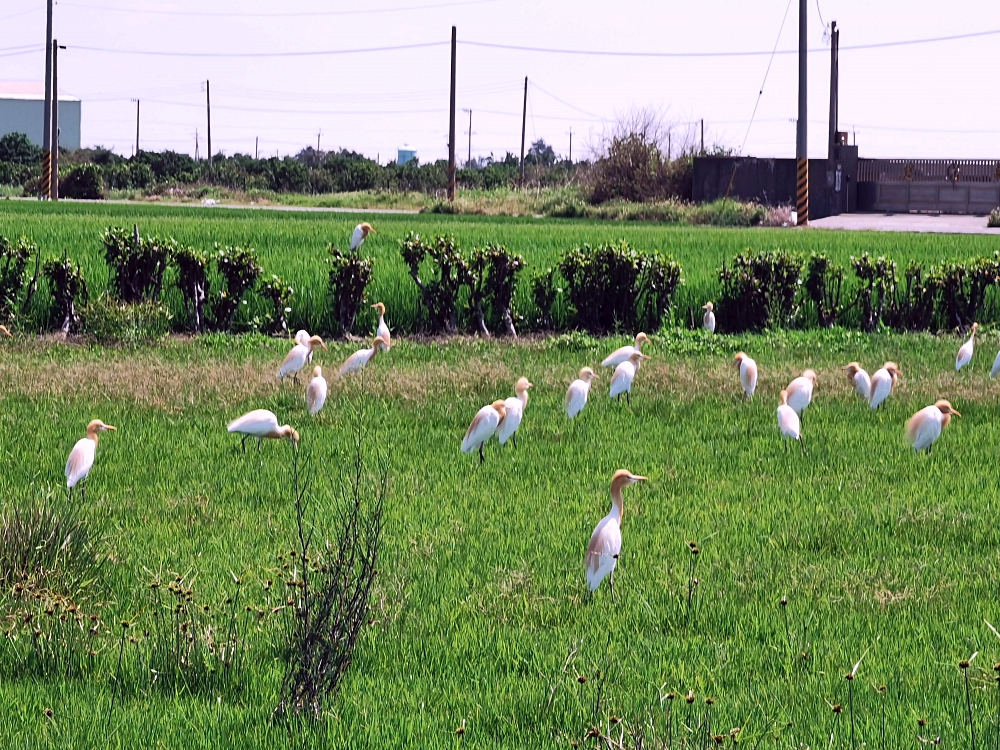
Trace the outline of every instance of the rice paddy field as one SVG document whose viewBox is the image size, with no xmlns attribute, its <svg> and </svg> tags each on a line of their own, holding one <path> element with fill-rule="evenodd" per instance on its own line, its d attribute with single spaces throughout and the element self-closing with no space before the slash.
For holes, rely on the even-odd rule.
<svg viewBox="0 0 1000 750">
<path fill-rule="evenodd" d="M 837 329 L 730 337 L 669 327 L 654 333 L 628 405 L 608 399 L 606 370 L 582 415 L 570 423 L 563 412 L 564 390 L 582 366 L 594 366 L 627 338 L 595 339 L 577 334 L 507 341 L 455 338 L 426 343 L 401 336 L 358 377 L 337 379 L 331 373 L 358 344 L 334 342 L 314 356 L 330 375 L 330 399 L 318 417 L 306 415 L 303 384 L 279 383 L 274 375 L 290 344 L 260 336 L 175 338 L 139 347 L 106 347 L 23 334 L 0 340 L 0 487 L 5 567 L 16 556 L 10 520 L 33 508 L 79 521 L 76 539 L 56 561 L 52 588 L 21 589 L 0 569 L 0 746 L 13 748 L 534 747 L 911 747 L 940 738 L 943 747 L 994 747 L 1000 737 L 1000 635 L 998 446 L 1000 442 L 1000 385 L 987 377 L 1000 340 L 996 330 L 981 331 L 972 365 L 955 373 L 959 336 L 872 334 Z M 299 431 L 316 539 L 335 531 L 360 423 L 366 474 L 389 477 L 381 552 L 368 621 L 339 692 L 318 721 L 286 723 L 273 717 L 287 658 L 286 570 L 295 540 L 291 448 L 282 441 L 243 451 L 225 424 L 252 408 L 269 408 Z M 822 250 L 842 260 L 863 251 L 913 258 L 969 257 L 993 252 L 991 238 L 663 228 L 651 226 L 416 216 L 378 216 L 370 247 L 393 328 L 412 293 L 394 253 L 406 232 L 453 232 L 465 246 L 500 240 L 541 266 L 575 244 L 618 239 L 671 252 L 685 267 L 687 295 L 712 282 L 717 264 L 747 246 Z M 359 216 L 12 204 L 0 213 L 0 235 L 30 235 L 45 251 L 65 248 L 98 279 L 103 265 L 98 235 L 109 223 L 131 224 L 193 244 L 253 244 L 265 264 L 304 288 L 324 282 L 323 247 L 346 236 Z M 591 531 L 610 508 L 609 479 L 621 467 L 650 478 L 625 490 L 624 540 L 612 599 L 605 584 L 592 597 L 585 588 L 583 557 Z M 489 443 L 484 464 L 458 450 L 466 428 L 480 406 L 510 395 L 519 375 L 534 383 L 516 448 Z M 182 681 L 161 679 L 162 612 L 174 602 L 173 583 L 189 592 L 204 647 Z M 807 453 L 783 449 L 774 418 L 779 390 L 808 366 L 819 372 L 819 387 L 802 423 Z M 84 499 L 67 497 L 63 472 L 67 453 L 94 417 L 119 428 L 102 435 Z M 903 376 L 884 408 L 874 413 L 854 393 L 839 367 L 856 359 L 871 373 L 887 359 L 899 363 Z M 941 397 L 961 411 L 929 454 L 915 455 L 902 436 L 907 417 Z M 758 360 L 762 375 L 753 402 L 742 401 L 732 356 L 742 349 Z M 236 631 L 237 657 L 227 666 L 207 646 L 222 631 Z M 72 558 L 83 536 L 100 565 Z"/>
</svg>

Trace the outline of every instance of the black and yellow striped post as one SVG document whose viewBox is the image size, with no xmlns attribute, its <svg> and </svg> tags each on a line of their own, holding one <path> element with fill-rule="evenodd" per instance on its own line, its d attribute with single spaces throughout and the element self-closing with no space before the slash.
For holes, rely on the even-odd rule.
<svg viewBox="0 0 1000 750">
<path fill-rule="evenodd" d="M 42 152 L 42 171 L 39 197 L 42 199 L 48 199 L 50 196 L 51 170 L 51 153 L 48 149 Z"/>
<path fill-rule="evenodd" d="M 808 158 L 798 158 L 797 163 L 796 198 L 796 207 L 797 213 L 796 226 L 803 226 L 808 224 L 809 214 L 809 181 Z"/>
</svg>

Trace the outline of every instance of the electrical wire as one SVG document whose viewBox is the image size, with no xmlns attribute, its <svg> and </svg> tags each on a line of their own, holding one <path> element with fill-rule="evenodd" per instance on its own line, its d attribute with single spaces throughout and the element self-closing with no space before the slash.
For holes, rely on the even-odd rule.
<svg viewBox="0 0 1000 750">
<path fill-rule="evenodd" d="M 574 110 L 593 118 L 598 121 L 602 121 L 606 120 L 600 116 L 577 107 L 560 98 L 539 86 L 529 78 L 529 84 L 556 101 Z"/>
<path fill-rule="evenodd" d="M 449 41 L 440 41 L 378 47 L 334 50 L 326 50 L 283 52 L 256 52 L 234 53 L 198 52 L 181 52 L 146 50 L 131 50 L 73 45 L 69 48 L 78 51 L 83 51 L 118 54 L 178 57 L 219 58 L 271 58 L 323 56 L 383 52 L 435 47 L 449 45 Z"/>
<path fill-rule="evenodd" d="M 768 63 L 755 105 L 748 125 L 744 140 L 738 153 L 742 155 L 744 149 L 748 138 L 751 127 L 763 93 L 763 89 L 766 83 L 774 58 L 774 53 L 777 49 L 778 44 L 789 12 L 792 0 L 788 0 L 786 7 L 772 53 Z M 817 1 L 817 9 L 818 7 L 818 0 Z"/>
<path fill-rule="evenodd" d="M 129 8 L 113 7 L 83 3 L 59 3 L 62 8 L 98 10 L 123 13 L 188 16 L 201 17 L 218 17 L 231 19 L 235 16 L 242 18 L 292 18 L 338 16 L 366 15 L 388 13 L 393 13 L 472 5 L 496 2 L 499 0 L 457 0 L 453 2 L 408 6 L 401 6 L 385 8 L 330 11 L 319 11 L 264 13 L 253 13 L 241 12 L 237 14 L 231 13 L 192 11 L 152 8 Z"/>
</svg>

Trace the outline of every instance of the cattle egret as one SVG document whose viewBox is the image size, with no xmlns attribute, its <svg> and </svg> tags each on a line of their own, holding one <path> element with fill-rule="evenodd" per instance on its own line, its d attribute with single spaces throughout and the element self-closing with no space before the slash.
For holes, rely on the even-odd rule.
<svg viewBox="0 0 1000 750">
<path fill-rule="evenodd" d="M 358 350 L 347 358 L 338 373 L 342 376 L 357 371 L 363 368 L 375 357 L 379 350 L 388 350 L 388 341 L 380 337 L 375 337 L 371 348 Z"/>
<path fill-rule="evenodd" d="M 294 335 L 294 340 L 296 344 L 306 345 L 310 337 L 309 333 L 305 330 L 301 329 Z M 312 351 L 310 350 L 307 360 L 310 364 L 312 360 Z"/>
<path fill-rule="evenodd" d="M 328 383 L 322 375 L 322 367 L 316 366 L 313 371 L 313 377 L 307 388 L 306 395 L 306 401 L 309 414 L 313 416 L 322 410 L 326 400 L 328 391 Z"/>
<path fill-rule="evenodd" d="M 810 405 L 814 389 L 817 384 L 817 377 L 815 372 L 811 369 L 806 369 L 800 377 L 793 379 L 787 388 L 788 396 L 788 404 L 797 414 L 801 420 L 804 410 Z"/>
<path fill-rule="evenodd" d="M 249 412 L 228 424 L 228 432 L 243 435 L 241 444 L 244 452 L 246 439 L 250 437 L 256 437 L 259 451 L 263 439 L 289 439 L 294 447 L 298 446 L 299 436 L 298 432 L 288 425 L 279 425 L 276 415 L 269 410 L 260 409 Z"/>
<path fill-rule="evenodd" d="M 971 362 L 974 351 L 974 340 L 975 334 L 978 328 L 978 323 L 973 323 L 971 330 L 969 339 L 960 347 L 956 359 L 956 371 L 960 370 Z"/>
<path fill-rule="evenodd" d="M 598 524 L 592 534 L 585 556 L 585 565 L 588 588 L 592 594 L 606 577 L 610 576 L 609 583 L 612 598 L 614 602 L 613 574 L 621 551 L 621 525 L 623 517 L 623 504 L 622 491 L 624 487 L 639 482 L 647 481 L 646 477 L 635 475 L 626 470 L 617 470 L 613 476 L 611 484 L 611 492 L 612 506 L 610 512 Z"/>
<path fill-rule="evenodd" d="M 9 338 L 13 338 L 13 336 L 7 328 L 6 326 L 0 325 L 0 332 L 4 335 Z"/>
<path fill-rule="evenodd" d="M 620 395 L 625 392 L 629 406 L 630 404 L 630 393 L 633 382 L 641 360 L 651 358 L 638 351 L 634 351 L 630 356 L 627 361 L 623 362 L 617 366 L 611 380 L 610 393 L 610 398 L 617 398 L 620 402 Z"/>
<path fill-rule="evenodd" d="M 483 446 L 497 430 L 504 420 L 506 415 L 506 405 L 504 401 L 500 400 L 480 409 L 477 413 L 469 427 L 462 443 L 461 450 L 465 453 L 472 453 L 478 448 L 481 465 L 484 461 Z"/>
<path fill-rule="evenodd" d="M 897 379 L 902 373 L 896 363 L 890 361 L 885 363 L 882 368 L 876 371 L 871 378 L 870 395 L 869 401 L 871 409 L 876 409 L 887 399 L 896 383 Z"/>
<path fill-rule="evenodd" d="M 995 377 L 1000 371 L 1000 353 L 998 353 L 994 361 L 990 374 L 991 379 Z"/>
<path fill-rule="evenodd" d="M 645 333 L 641 332 L 636 335 L 634 342 L 634 346 L 625 346 L 616 350 L 602 362 L 602 366 L 607 367 L 616 367 L 622 363 L 628 361 L 629 357 L 635 352 L 640 351 L 643 345 L 652 342 Z"/>
<path fill-rule="evenodd" d="M 367 237 L 369 233 L 373 234 L 376 233 L 370 224 L 366 222 L 363 222 L 354 229 L 351 239 L 350 246 L 350 251 L 355 251 L 359 249 Z"/>
<path fill-rule="evenodd" d="M 592 380 L 599 378 L 590 367 L 585 367 L 580 370 L 578 378 L 571 383 L 567 391 L 565 405 L 568 418 L 572 419 L 581 412 L 586 405 Z"/>
<path fill-rule="evenodd" d="M 75 486 L 82 481 L 81 490 L 81 501 L 85 500 L 86 479 L 94 463 L 95 459 L 99 433 L 109 430 L 116 431 L 115 427 L 104 423 L 100 419 L 95 419 L 88 424 L 85 437 L 77 441 L 70 453 L 66 464 L 65 471 L 70 499 L 72 499 L 72 491 Z"/>
<path fill-rule="evenodd" d="M 377 327 L 376 336 L 384 339 L 386 343 L 385 350 L 389 351 L 391 344 L 391 339 L 389 329 L 384 319 L 386 309 L 384 304 L 380 302 L 370 306 L 374 309 L 378 310 L 379 314 L 379 318 Z"/>
<path fill-rule="evenodd" d="M 712 302 L 709 302 L 701 308 L 707 311 L 703 314 L 703 328 L 709 332 L 714 334 L 716 326 L 716 319 L 714 311 L 714 306 Z"/>
<path fill-rule="evenodd" d="M 758 376 L 758 370 L 756 362 L 742 351 L 735 355 L 734 364 L 739 373 L 740 381 L 746 397 L 752 400 L 756 388 Z"/>
<path fill-rule="evenodd" d="M 871 394 L 871 379 L 866 371 L 856 362 L 852 362 L 840 369 L 846 371 L 848 380 L 854 388 L 855 392 L 867 402 Z"/>
<path fill-rule="evenodd" d="M 952 415 L 961 417 L 960 413 L 955 410 L 947 400 L 938 400 L 935 404 L 924 408 L 913 415 L 906 423 L 906 434 L 916 453 L 925 448 L 929 454 L 935 441 L 939 438 L 943 430 L 949 423 Z"/>
<path fill-rule="evenodd" d="M 799 441 L 803 453 L 805 453 L 804 442 L 802 438 L 800 418 L 796 412 L 788 403 L 788 395 L 787 390 L 782 390 L 780 394 L 780 403 L 777 409 L 777 418 L 779 429 L 783 438 L 786 453 L 788 449 L 788 439 Z"/>
<path fill-rule="evenodd" d="M 509 438 L 516 449 L 516 433 L 522 420 L 523 414 L 528 402 L 528 395 L 527 390 L 533 386 L 526 377 L 521 377 L 515 385 L 516 397 L 508 398 L 504 401 L 505 405 L 506 415 L 496 432 L 499 443 L 503 446 Z"/>
<path fill-rule="evenodd" d="M 292 375 L 297 382 L 298 373 L 308 364 L 312 352 L 315 348 L 320 347 L 327 349 L 326 345 L 319 336 L 311 336 L 303 343 L 296 343 L 287 355 L 277 373 L 278 379 L 283 379 L 289 375 Z"/>
</svg>

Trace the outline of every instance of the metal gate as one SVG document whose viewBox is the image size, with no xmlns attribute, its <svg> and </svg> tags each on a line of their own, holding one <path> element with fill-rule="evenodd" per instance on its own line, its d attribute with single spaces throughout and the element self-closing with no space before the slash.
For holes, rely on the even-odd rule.
<svg viewBox="0 0 1000 750">
<path fill-rule="evenodd" d="M 858 209 L 890 213 L 921 212 L 955 214 L 986 214 L 1000 206 L 1000 160 L 862 159 L 858 161 Z"/>
</svg>

